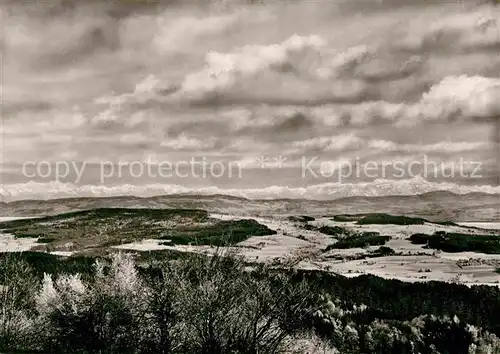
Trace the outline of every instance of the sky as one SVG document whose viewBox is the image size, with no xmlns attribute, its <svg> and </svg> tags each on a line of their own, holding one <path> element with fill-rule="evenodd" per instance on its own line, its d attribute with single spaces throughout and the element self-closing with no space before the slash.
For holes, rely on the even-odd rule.
<svg viewBox="0 0 500 354">
<path fill-rule="evenodd" d="M 149 195 L 179 193 L 223 193 L 253 198 L 300 198 L 327 199 L 355 195 L 415 194 L 446 189 L 458 193 L 476 192 L 500 193 L 496 184 L 494 120 L 500 118 L 500 8 L 477 1 L 398 0 L 270 1 L 215 0 L 211 1 L 94 1 L 59 0 L 38 2 L 5 0 L 0 1 L 2 41 L 1 83 L 2 109 L 0 132 L 0 199 L 7 200 L 76 196 Z"/>
</svg>

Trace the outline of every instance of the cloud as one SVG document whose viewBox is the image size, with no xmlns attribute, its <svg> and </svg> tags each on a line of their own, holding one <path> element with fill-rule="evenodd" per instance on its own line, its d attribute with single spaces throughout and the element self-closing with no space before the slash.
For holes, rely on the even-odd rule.
<svg viewBox="0 0 500 354">
<path fill-rule="evenodd" d="M 243 138 L 231 140 L 224 149 L 220 150 L 223 152 L 238 153 L 249 153 L 247 154 L 263 153 L 275 150 L 275 143 L 256 141 L 256 139 L 252 137 L 241 137 Z"/>
<path fill-rule="evenodd" d="M 500 188 L 487 185 L 466 186 L 450 182 L 430 182 L 419 176 L 414 178 L 396 181 L 384 179 L 379 179 L 369 182 L 347 183 L 349 182 L 314 184 L 304 187 L 294 187 L 275 185 L 259 188 L 222 188 L 214 186 L 191 188 L 181 185 L 159 183 L 136 186 L 128 184 L 110 186 L 102 185 L 80 185 L 60 182 L 40 183 L 35 182 L 21 183 L 0 186 L 0 199 L 7 202 L 26 198 L 47 199 L 75 197 L 103 197 L 129 195 L 147 197 L 145 196 L 166 195 L 185 193 L 190 193 L 194 195 L 206 195 L 221 194 L 245 197 L 253 199 L 298 198 L 322 200 L 329 200 L 361 195 L 365 196 L 416 195 L 436 191 L 447 191 L 459 194 L 463 194 L 477 192 L 493 194 L 500 194 Z"/>
<path fill-rule="evenodd" d="M 194 39 L 223 34 L 228 31 L 238 23 L 243 15 L 242 11 L 230 14 L 225 14 L 217 16 L 202 16 L 198 17 L 190 16 L 183 16 L 175 20 L 168 16 L 170 12 L 165 12 L 163 16 L 160 16 L 155 19 L 158 25 L 158 29 L 153 38 L 153 44 L 157 47 L 159 52 L 163 54 L 171 54 L 172 51 L 180 51 L 189 50 L 188 47 L 194 45 Z"/>
<path fill-rule="evenodd" d="M 491 148 L 491 144 L 483 142 L 442 142 L 431 144 L 398 144 L 392 141 L 380 140 L 372 140 L 367 143 L 367 148 L 386 151 L 399 152 L 428 153 L 446 153 L 451 154 L 463 152 L 487 150 Z"/>
<path fill-rule="evenodd" d="M 425 23 L 417 22 L 414 24 L 410 23 L 405 34 L 395 42 L 395 46 L 400 49 L 419 53 L 423 52 L 441 54 L 459 54 L 474 51 L 487 51 L 498 50 L 500 43 L 500 38 L 498 32 L 500 16 L 500 12 L 493 7 L 485 5 L 465 12 L 447 14 L 431 23 L 427 18 Z"/>
<path fill-rule="evenodd" d="M 500 115 L 500 79 L 481 77 L 458 76 L 460 77 L 447 77 L 430 88 L 428 92 L 424 93 L 419 101 L 415 103 L 395 103 L 384 101 L 368 101 L 356 104 L 321 105 L 314 107 L 294 106 L 288 107 L 320 124 L 331 127 L 352 126 L 363 126 L 384 123 L 391 123 L 402 126 L 421 124 L 428 122 L 447 122 L 454 119 L 459 119 L 473 121 L 477 118 L 494 118 Z"/>
<path fill-rule="evenodd" d="M 304 154 L 314 152 L 326 153 L 330 152 L 345 153 L 358 149 L 360 156 L 369 155 L 370 151 L 379 153 L 424 153 L 447 154 L 485 151 L 490 149 L 487 142 L 445 142 L 429 144 L 401 144 L 377 138 L 365 141 L 350 131 L 325 137 L 323 133 L 337 129 L 366 129 L 371 126 L 389 123 L 395 127 L 404 127 L 427 124 L 431 122 L 446 122 L 458 118 L 472 122 L 477 116 L 488 117 L 498 111 L 498 80 L 479 77 L 449 77 L 429 89 L 418 102 L 409 104 L 380 101 L 369 101 L 356 104 L 332 104 L 315 106 L 293 105 L 278 106 L 268 105 L 223 106 L 215 110 L 206 109 L 190 110 L 179 116 L 170 117 L 167 103 L 165 115 L 143 104 L 158 97 L 158 88 L 165 84 L 154 76 L 149 76 L 139 82 L 131 93 L 104 99 L 110 106 L 92 119 L 95 129 L 125 135 L 117 146 L 127 145 L 152 149 L 166 148 L 175 151 L 204 151 L 218 149 L 223 153 L 234 151 L 261 151 L 260 146 L 266 146 L 275 150 L 283 149 L 288 154 Z M 240 145 L 232 143 L 236 138 L 256 142 Z M 140 142 L 129 137 L 141 136 Z"/>
<path fill-rule="evenodd" d="M 192 150 L 203 151 L 208 149 L 212 149 L 215 147 L 216 141 L 214 137 L 203 140 L 198 139 L 190 137 L 189 138 L 186 134 L 182 134 L 177 137 L 168 139 L 162 142 L 161 145 L 162 147 L 169 148 L 175 150 Z"/>
<path fill-rule="evenodd" d="M 9 30 L 5 31 L 5 48 L 9 54 L 6 59 L 9 64 L 11 58 L 20 63 L 30 64 L 30 70 L 40 70 L 49 69 L 58 71 L 69 65 L 74 65 L 90 56 L 98 54 L 102 50 L 107 50 L 112 52 L 118 48 L 120 44 L 117 32 L 117 22 L 105 15 L 105 14 L 81 8 L 73 12 L 69 12 L 59 16 L 54 16 L 47 20 L 42 17 L 30 16 L 26 13 L 19 13 L 15 16 L 4 16 L 6 22 L 5 24 Z"/>
<path fill-rule="evenodd" d="M 344 79 L 329 80 L 336 76 L 335 71 L 340 70 L 349 63 L 355 61 L 359 54 L 353 55 L 341 54 L 341 58 L 332 58 L 328 67 L 324 57 L 333 55 L 324 40 L 318 36 L 302 36 L 294 35 L 281 43 L 267 46 L 253 45 L 247 45 L 229 53 L 209 52 L 205 58 L 205 67 L 201 70 L 187 75 L 184 79 L 178 94 L 181 99 L 197 102 L 210 103 L 214 104 L 227 102 L 268 102 L 272 103 L 297 101 L 301 102 L 348 101 L 360 96 L 364 90 L 364 85 L 360 80 Z"/>
<path fill-rule="evenodd" d="M 119 141 L 120 145 L 127 146 L 142 147 L 146 147 L 151 144 L 151 142 L 148 136 L 140 133 L 133 133 L 131 134 L 126 134 L 122 135 L 119 137 Z"/>
<path fill-rule="evenodd" d="M 446 141 L 428 144 L 401 144 L 390 140 L 372 139 L 364 139 L 352 133 L 346 133 L 337 135 L 316 137 L 309 139 L 296 141 L 283 148 L 285 155 L 309 154 L 313 154 L 333 152 L 342 153 L 347 156 L 349 152 L 356 153 L 356 157 L 373 156 L 383 156 L 394 155 L 394 153 L 417 154 L 444 154 L 450 156 L 459 153 L 485 151 L 489 151 L 492 147 L 489 142 Z M 275 151 L 280 151 L 277 146 Z"/>
<path fill-rule="evenodd" d="M 293 150 L 289 153 L 296 152 L 305 152 L 318 151 L 327 152 L 331 151 L 336 152 L 344 152 L 348 150 L 353 150 L 358 149 L 364 146 L 363 139 L 351 133 L 347 134 L 343 134 L 335 136 L 327 137 L 316 137 L 311 139 L 299 141 L 292 143 Z"/>
<path fill-rule="evenodd" d="M 315 35 L 304 36 L 293 35 L 281 42 L 269 45 L 251 44 L 237 47 L 227 52 L 212 50 L 205 55 L 205 65 L 177 78 L 177 82 L 153 75 L 147 77 L 131 92 L 116 96 L 108 108 L 94 117 L 93 123 L 104 128 L 116 127 L 140 111 L 150 110 L 155 106 L 166 112 L 177 106 L 187 110 L 197 107 L 217 109 L 215 120 L 233 116 L 223 132 L 234 131 L 245 133 L 258 130 L 278 133 L 289 128 L 307 129 L 311 120 L 330 127 L 341 126 L 362 126 L 383 123 L 410 125 L 428 121 L 446 121 L 455 117 L 487 116 L 496 110 L 491 89 L 496 86 L 494 79 L 462 76 L 445 78 L 440 81 L 430 77 L 428 57 L 436 48 L 432 48 L 423 56 L 419 53 L 404 54 L 400 51 L 409 40 L 408 34 L 404 41 L 380 44 L 351 46 L 344 50 L 336 50 L 323 36 Z M 427 44 L 427 37 L 447 37 L 449 33 L 475 38 L 484 35 L 487 42 L 493 19 L 486 17 L 482 9 L 475 12 L 474 16 L 453 14 L 423 27 L 419 21 L 410 22 L 410 27 L 418 29 L 414 35 Z M 241 11 L 204 18 L 193 16 L 182 17 L 171 23 L 159 19 L 155 25 L 161 28 L 178 29 L 180 39 L 215 35 L 240 22 L 248 20 L 250 12 Z M 402 99 L 416 95 L 420 90 L 422 95 L 418 102 L 406 102 Z M 280 119 L 282 110 L 292 111 L 284 123 Z M 452 92 L 456 84 L 464 94 Z M 474 98 L 474 102 L 467 102 L 468 95 Z M 184 30 L 188 22 L 193 30 Z M 141 23 L 148 24 L 144 19 L 134 19 Z M 462 41 L 460 45 L 468 45 L 469 41 Z M 155 34 L 162 38 L 162 30 Z M 166 12 L 171 20 L 173 14 Z M 465 23 L 460 22 L 462 17 L 466 19 Z M 423 90 L 428 84 L 431 89 Z"/>
<path fill-rule="evenodd" d="M 444 79 L 438 84 L 433 86 L 422 98 L 421 104 L 439 108 L 450 115 L 456 113 L 470 118 L 479 117 L 492 117 L 500 115 L 500 79 L 480 77 L 478 76 L 472 77 L 461 76 L 457 77 L 448 77 Z"/>
<path fill-rule="evenodd" d="M 120 3 L 85 2 L 39 7 L 41 13 L 23 5 L 6 21 L 4 83 L 5 120 L 0 132 L 5 143 L 3 153 L 14 161 L 29 158 L 31 154 L 41 159 L 61 156 L 58 151 L 66 151 L 81 160 L 103 156 L 138 158 L 148 153 L 217 152 L 223 154 L 280 151 L 350 154 L 354 151 L 363 156 L 374 154 L 381 158 L 399 153 L 478 154 L 487 143 L 475 120 L 499 115 L 498 82 L 500 60 L 495 51 L 498 47 L 498 11 L 485 6 L 464 10 L 460 4 L 418 2 L 391 0 L 383 3 L 332 2 L 327 4 L 303 1 L 284 4 L 280 1 L 252 4 L 209 2 L 183 3 L 177 1 L 133 9 Z"/>
</svg>

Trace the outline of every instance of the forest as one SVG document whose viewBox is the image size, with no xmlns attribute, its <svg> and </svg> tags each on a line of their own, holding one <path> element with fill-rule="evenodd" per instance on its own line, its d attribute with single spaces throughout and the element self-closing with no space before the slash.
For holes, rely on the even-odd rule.
<svg viewBox="0 0 500 354">
<path fill-rule="evenodd" d="M 495 353 L 500 352 L 500 289 L 488 286 L 468 286 L 439 282 L 408 283 L 365 275 L 349 278 L 323 272 L 279 268 L 263 265 L 248 266 L 241 257 L 221 250 L 213 256 L 193 255 L 166 252 L 150 256 L 133 253 L 114 252 L 102 257 L 59 257 L 38 252 L 3 254 L 0 258 L 0 348 L 1 352 L 108 353 Z"/>
</svg>

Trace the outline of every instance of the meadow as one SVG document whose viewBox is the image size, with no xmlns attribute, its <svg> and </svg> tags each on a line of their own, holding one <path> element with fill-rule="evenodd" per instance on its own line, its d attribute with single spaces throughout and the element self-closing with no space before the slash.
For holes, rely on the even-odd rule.
<svg viewBox="0 0 500 354">
<path fill-rule="evenodd" d="M 433 353 L 500 353 L 500 290 L 498 286 L 439 281 L 401 281 L 396 279 L 397 267 L 418 267 L 414 260 L 423 259 L 414 279 L 439 275 L 444 263 L 424 263 L 443 262 L 454 254 L 477 251 L 496 253 L 497 231 L 460 226 L 450 222 L 433 222 L 423 219 L 380 214 L 314 217 L 300 215 L 281 218 L 263 217 L 248 218 L 214 214 L 198 209 L 150 209 L 101 208 L 30 219 L 20 219 L 0 223 L 0 231 L 17 240 L 33 239 L 36 243 L 29 251 L 0 253 L 0 352 L 25 353 L 340 353 Z M 383 277 L 360 273 L 350 276 L 353 269 L 373 269 L 380 263 L 389 274 Z M 134 242 L 150 239 L 159 243 L 160 249 L 135 249 Z M 466 260 L 451 260 L 464 273 L 469 265 Z M 498 268 L 493 257 L 489 266 L 494 277 L 498 277 Z M 442 251 L 445 258 L 428 253 Z"/>
</svg>

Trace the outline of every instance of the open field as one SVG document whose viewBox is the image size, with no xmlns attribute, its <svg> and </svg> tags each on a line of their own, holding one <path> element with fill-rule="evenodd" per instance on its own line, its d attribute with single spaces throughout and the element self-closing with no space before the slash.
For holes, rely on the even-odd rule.
<svg viewBox="0 0 500 354">
<path fill-rule="evenodd" d="M 291 266 L 301 269 L 313 269 L 331 272 L 350 277 L 365 274 L 371 274 L 385 278 L 409 281 L 427 281 L 431 280 L 472 284 L 499 285 L 500 275 L 496 271 L 500 266 L 500 230 L 496 229 L 497 223 L 475 225 L 460 225 L 450 222 L 432 222 L 422 218 L 408 218 L 381 214 L 308 217 L 304 215 L 290 216 L 254 216 L 250 218 L 228 214 L 214 213 L 193 209 L 139 209 L 107 208 L 32 219 L 7 220 L 0 223 L 0 251 L 17 251 L 38 250 L 64 257 L 81 254 L 101 254 L 113 249 L 152 253 L 164 251 L 211 254 L 221 247 L 243 256 L 249 262 Z M 439 243 L 433 239 L 440 235 L 447 235 Z M 414 241 L 421 234 L 425 241 Z"/>
<path fill-rule="evenodd" d="M 37 249 L 47 251 L 77 251 L 91 249 L 98 249 L 149 238 L 161 239 L 165 243 L 173 245 L 182 244 L 192 244 L 217 246 L 234 244 L 246 240 L 249 236 L 270 235 L 276 232 L 251 219 L 221 220 L 210 217 L 206 211 L 193 209 L 141 209 L 102 208 L 93 210 L 74 212 L 32 219 L 20 219 L 0 222 L 0 232 L 12 236 L 4 236 L 8 241 L 14 236 L 16 240 L 29 239 L 25 243 L 32 244 L 33 240 L 38 244 Z"/>
<path fill-rule="evenodd" d="M 452 220 L 456 222 L 489 222 L 500 219 L 500 201 L 498 195 L 481 193 L 457 194 L 449 192 L 432 192 L 418 195 L 369 197 L 359 196 L 328 200 L 329 196 L 325 196 L 325 200 L 291 199 L 272 199 L 256 200 L 224 195 L 196 195 L 184 194 L 148 197 L 125 196 L 117 197 L 53 199 L 45 200 L 22 200 L 5 203 L 0 203 L 0 217 L 21 216 L 38 216 L 55 215 L 63 213 L 101 208 L 137 208 L 160 209 L 202 209 L 212 213 L 235 215 L 242 217 L 265 216 L 269 215 L 292 216 L 306 215 L 316 217 L 331 215 L 381 213 L 422 218 L 433 221 L 443 221 Z"/>
<path fill-rule="evenodd" d="M 480 348 L 474 353 L 483 353 L 486 347 L 500 350 L 500 322 L 496 314 L 500 311 L 500 255 L 495 247 L 484 253 L 469 249 L 463 252 L 442 252 L 426 239 L 445 234 L 452 238 L 477 240 L 464 246 L 481 248 L 491 240 L 497 242 L 500 231 L 484 224 L 482 228 L 387 215 L 322 216 L 290 215 L 245 216 L 191 209 L 113 209 L 107 208 L 28 219 L 10 219 L 0 223 L 0 295 L 9 293 L 2 291 L 11 287 L 17 299 L 26 299 L 13 309 L 0 305 L 24 320 L 22 325 L 10 319 L 11 332 L 0 332 L 0 348 L 28 348 L 34 352 L 50 351 L 56 346 L 61 352 L 94 352 L 96 343 L 104 347 L 116 344 L 127 348 L 143 342 L 136 352 L 155 353 L 165 345 L 163 341 L 175 340 L 179 352 L 208 352 L 194 348 L 206 339 L 196 337 L 196 330 L 204 321 L 199 315 L 218 316 L 215 331 L 224 331 L 220 338 L 232 338 L 235 332 L 246 345 L 266 345 L 267 341 L 259 336 L 248 344 L 245 324 L 258 327 L 266 337 L 280 332 L 279 348 L 267 351 L 273 353 L 384 353 L 391 352 L 424 353 L 430 345 L 438 347 L 437 353 L 468 353 L 470 348 Z M 192 329 L 188 337 L 168 337 L 163 326 L 174 329 Z M 35 306 L 22 294 L 31 294 L 36 300 Z M 111 328 L 114 332 L 102 332 L 101 328 Z M 220 344 L 228 347 L 236 344 L 230 342 Z M 84 339 L 74 333 L 85 333 Z"/>
<path fill-rule="evenodd" d="M 489 229 L 500 230 L 500 222 L 460 222 L 462 223 L 457 223 L 462 226 L 475 227 L 485 229 Z"/>
</svg>

